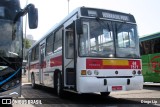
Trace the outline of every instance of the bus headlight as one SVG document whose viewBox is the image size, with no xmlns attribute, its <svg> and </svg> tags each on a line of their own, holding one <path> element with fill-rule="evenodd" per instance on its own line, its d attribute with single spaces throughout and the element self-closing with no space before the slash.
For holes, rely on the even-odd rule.
<svg viewBox="0 0 160 107">
<path fill-rule="evenodd" d="M 87 75 L 92 75 L 92 71 L 90 70 L 88 70 L 87 73 Z"/>
<path fill-rule="evenodd" d="M 137 73 L 140 75 L 142 72 L 139 70 Z"/>
<path fill-rule="evenodd" d="M 15 80 L 11 81 L 7 83 L 1 87 L 3 90 L 9 90 L 13 88 L 13 87 L 17 87 L 19 85 L 20 81 L 21 80 Z"/>
<path fill-rule="evenodd" d="M 132 74 L 135 75 L 136 73 L 135 69 L 134 71 L 133 69 Z"/>
<path fill-rule="evenodd" d="M 99 75 L 99 74 L 98 70 L 95 70 L 94 73 L 95 75 Z"/>
</svg>

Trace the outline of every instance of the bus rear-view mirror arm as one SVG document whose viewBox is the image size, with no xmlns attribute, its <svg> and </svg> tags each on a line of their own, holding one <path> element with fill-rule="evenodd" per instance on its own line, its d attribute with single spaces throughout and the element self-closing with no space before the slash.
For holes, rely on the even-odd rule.
<svg viewBox="0 0 160 107">
<path fill-rule="evenodd" d="M 29 24 L 29 28 L 32 29 L 33 29 L 37 28 L 38 24 L 38 9 L 36 8 L 35 7 L 33 4 L 28 4 L 26 7 L 19 12 L 18 13 L 15 17 L 14 22 L 15 23 L 16 23 L 18 19 L 22 16 L 26 15 L 28 13 Z"/>
</svg>

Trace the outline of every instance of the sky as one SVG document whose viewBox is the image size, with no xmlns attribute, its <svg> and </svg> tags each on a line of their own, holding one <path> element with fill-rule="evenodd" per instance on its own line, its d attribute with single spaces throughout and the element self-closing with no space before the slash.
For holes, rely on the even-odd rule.
<svg viewBox="0 0 160 107">
<path fill-rule="evenodd" d="M 159 3 L 160 5 L 160 0 L 69 0 L 69 12 L 70 12 L 76 8 L 79 7 L 83 6 L 88 7 L 93 7 L 105 9 L 109 10 L 113 10 L 126 13 L 130 13 L 130 14 L 134 15 L 135 18 L 137 23 L 138 28 L 138 32 L 139 36 L 142 36 L 155 33 L 158 32 L 160 32 L 160 8 Z M 38 28 L 33 30 L 30 30 L 28 27 L 26 33 L 33 36 L 34 39 L 37 40 L 41 39 L 52 27 L 58 23 L 64 18 L 68 15 L 68 0 L 28 0 L 28 3 L 33 3 L 38 10 L 39 15 L 38 24 Z M 24 8 L 26 4 L 26 0 L 20 0 L 21 2 L 21 8 Z"/>
</svg>

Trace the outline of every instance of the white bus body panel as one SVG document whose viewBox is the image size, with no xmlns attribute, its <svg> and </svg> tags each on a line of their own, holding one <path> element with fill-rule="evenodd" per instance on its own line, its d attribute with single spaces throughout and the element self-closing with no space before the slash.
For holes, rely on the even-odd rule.
<svg viewBox="0 0 160 107">
<path fill-rule="evenodd" d="M 100 92 L 108 92 L 115 91 L 117 90 L 112 90 L 112 86 L 120 86 L 123 88 L 119 91 L 137 90 L 141 90 L 143 87 L 143 76 L 141 75 L 133 75 L 132 72 L 135 69 L 86 69 L 86 58 L 78 58 L 77 63 L 78 67 L 77 65 L 77 90 L 79 93 L 83 93 Z M 86 70 L 86 71 L 90 70 L 92 73 L 92 75 L 84 75 L 86 76 L 81 75 L 81 70 Z M 99 75 L 95 75 L 94 72 L 94 70 L 97 70 L 99 73 Z M 127 79 L 130 79 L 130 84 L 127 85 Z M 104 83 L 104 79 L 105 79 L 107 83 L 105 86 Z M 118 74 L 115 74 L 115 71 L 118 71 Z M 142 70 L 140 69 L 139 69 L 135 71 Z M 89 59 L 91 59 L 90 57 Z"/>
<path fill-rule="evenodd" d="M 111 87 L 114 86 L 121 86 L 124 88 L 120 91 L 138 90 L 141 90 L 143 87 L 143 76 L 135 76 L 134 78 L 130 78 L 130 85 L 127 85 L 127 78 L 109 78 L 105 79 L 107 80 L 107 85 L 104 85 L 104 78 L 88 77 L 80 77 L 79 80 L 77 87 L 78 88 L 78 92 L 80 93 L 84 93 L 99 92 L 109 92 L 113 91 Z"/>
<path fill-rule="evenodd" d="M 46 57 L 46 68 L 44 70 L 44 80 L 43 78 L 44 82 L 45 80 L 44 85 L 50 87 L 54 87 L 53 84 L 54 80 L 53 82 L 54 76 L 54 72 L 56 69 L 62 71 L 62 65 L 56 66 L 52 66 L 52 64 L 56 63 L 52 60 L 55 58 L 62 56 L 62 51 L 59 51 Z"/>
</svg>

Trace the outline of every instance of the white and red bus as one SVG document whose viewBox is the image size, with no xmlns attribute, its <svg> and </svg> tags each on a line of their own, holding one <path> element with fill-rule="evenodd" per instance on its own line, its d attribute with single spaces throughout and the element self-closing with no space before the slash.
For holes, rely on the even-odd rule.
<svg viewBox="0 0 160 107">
<path fill-rule="evenodd" d="M 59 24 L 55 26 L 41 39 L 30 48 L 28 52 L 28 69 L 31 74 L 31 81 L 33 89 L 37 84 L 41 85 L 55 88 L 58 95 L 62 96 L 64 91 L 73 91 L 79 93 L 86 93 L 99 92 L 103 95 L 109 96 L 110 92 L 116 91 L 139 90 L 143 88 L 143 77 L 141 73 L 141 64 L 139 48 L 139 43 L 137 31 L 137 27 L 136 22 L 133 15 L 109 10 L 100 9 L 83 7 L 79 7 L 72 12 L 63 20 Z"/>
</svg>

